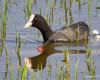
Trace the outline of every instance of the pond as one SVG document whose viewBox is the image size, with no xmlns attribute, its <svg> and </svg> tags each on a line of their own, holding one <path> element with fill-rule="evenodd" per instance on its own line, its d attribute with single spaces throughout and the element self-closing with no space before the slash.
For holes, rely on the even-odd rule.
<svg viewBox="0 0 100 80">
<path fill-rule="evenodd" d="M 76 22 L 83 21 L 89 25 L 90 31 L 90 35 L 92 35 L 92 31 L 96 29 L 100 32 L 100 0 L 0 0 L 0 52 L 0 80 L 100 80 L 100 41 L 96 41 L 93 37 L 90 37 L 88 43 L 82 43 L 74 44 L 76 43 L 58 42 L 54 42 L 45 44 L 43 43 L 43 39 L 41 34 L 40 31 L 35 28 L 25 29 L 24 27 L 29 18 L 30 15 L 34 13 L 35 14 L 41 14 L 46 20 L 51 27 L 52 30 L 54 31 L 61 28 L 61 27 L 70 25 L 71 24 Z"/>
</svg>

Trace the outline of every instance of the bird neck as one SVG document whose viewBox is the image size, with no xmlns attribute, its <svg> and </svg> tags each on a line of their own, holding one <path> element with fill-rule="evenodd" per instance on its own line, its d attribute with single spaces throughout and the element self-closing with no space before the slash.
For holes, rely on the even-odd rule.
<svg viewBox="0 0 100 80">
<path fill-rule="evenodd" d="M 45 42 L 49 39 L 53 32 L 49 26 L 46 21 L 42 22 L 39 23 L 37 28 L 39 29 L 42 34 L 44 41 Z"/>
</svg>

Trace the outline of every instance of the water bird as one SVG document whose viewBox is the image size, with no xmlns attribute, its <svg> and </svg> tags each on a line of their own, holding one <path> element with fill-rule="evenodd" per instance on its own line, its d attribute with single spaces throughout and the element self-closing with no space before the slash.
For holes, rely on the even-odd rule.
<svg viewBox="0 0 100 80">
<path fill-rule="evenodd" d="M 62 41 L 60 42 L 64 41 L 68 41 L 69 42 L 70 41 L 75 42 L 73 41 L 77 41 L 80 40 L 78 41 L 82 40 L 80 41 L 86 40 L 84 41 L 88 40 L 89 31 L 89 27 L 85 22 L 81 21 L 73 24 L 67 27 L 68 26 L 64 26 L 60 29 L 55 31 L 51 30 L 51 29 L 44 17 L 38 14 L 32 14 L 29 19 L 29 20 L 24 27 L 25 28 L 34 27 L 40 30 L 41 33 L 43 37 L 45 43 L 46 42 L 48 41 L 49 42 Z"/>
<path fill-rule="evenodd" d="M 98 41 L 99 39 L 100 41 L 100 35 L 99 31 L 95 29 L 94 31 L 93 29 L 93 36 L 94 40 Z"/>
</svg>

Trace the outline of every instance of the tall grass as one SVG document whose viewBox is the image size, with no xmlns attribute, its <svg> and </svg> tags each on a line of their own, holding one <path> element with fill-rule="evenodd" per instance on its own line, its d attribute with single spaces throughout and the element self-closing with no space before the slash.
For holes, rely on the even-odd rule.
<svg viewBox="0 0 100 80">
<path fill-rule="evenodd" d="M 21 50 L 21 44 L 20 35 L 17 31 L 16 36 L 16 50 L 18 61 L 18 73 L 17 80 L 19 80 L 21 75 L 21 66 L 22 68 L 21 63 L 21 58 L 20 54 Z"/>
<path fill-rule="evenodd" d="M 46 0 L 46 14 L 45 18 L 48 23 L 49 24 L 50 24 L 49 13 L 49 0 Z"/>
<path fill-rule="evenodd" d="M 47 68 L 47 78 L 46 76 L 47 79 L 51 77 L 51 70 L 52 66 L 50 65 L 48 65 Z"/>
<path fill-rule="evenodd" d="M 54 14 L 53 16 L 54 10 L 54 5 L 52 5 L 50 9 L 52 9 L 50 11 L 50 15 L 51 21 L 50 19 L 51 25 L 53 25 L 53 23 L 54 19 L 53 21 Z"/>
<path fill-rule="evenodd" d="M 77 73 L 78 69 L 79 57 L 76 62 L 74 75 L 74 80 L 78 80 L 78 71 Z"/>
<path fill-rule="evenodd" d="M 9 62 L 8 55 L 8 51 L 5 44 L 6 35 L 6 31 L 7 21 L 8 7 L 8 0 L 4 0 L 3 8 L 4 6 L 3 10 L 3 14 L 0 14 L 0 16 L 2 20 L 1 19 L 2 25 L 1 34 L 1 38 L 0 38 L 2 42 L 0 50 L 0 57 L 2 54 L 3 50 L 3 48 L 6 54 L 6 70 L 5 75 L 3 79 L 7 79 L 6 80 L 8 79 L 8 66 Z"/>
<path fill-rule="evenodd" d="M 6 80 L 4 79 L 8 80 L 8 66 L 9 62 L 8 55 L 8 51 L 5 45 L 4 46 L 4 47 L 6 55 L 6 70 L 3 80 Z"/>
<path fill-rule="evenodd" d="M 9 62 L 8 51 L 6 47 L 5 46 L 6 32 L 7 20 L 8 0 L 4 0 L 4 10 L 3 14 L 4 12 L 3 17 L 3 27 L 1 35 L 2 41 L 1 53 L 2 53 L 4 47 L 6 54 L 6 70 L 5 74 L 4 79 L 8 80 L 8 66 Z M 28 72 L 26 65 L 25 64 L 23 68 L 20 66 L 22 66 L 21 63 L 21 44 L 20 35 L 18 32 L 16 35 L 16 50 L 18 61 L 18 76 L 17 80 L 27 80 Z M 64 71 L 63 67 L 59 68 L 59 65 L 58 68 L 58 72 L 56 78 L 58 80 L 70 80 L 70 75 L 71 75 L 70 71 L 69 56 L 70 55 L 69 52 L 70 54 L 69 50 L 65 50 L 63 51 L 64 55 L 64 60 L 65 58 L 64 64 L 65 62 L 67 72 Z M 95 70 L 95 66 L 94 61 L 91 57 L 91 49 L 87 49 L 86 60 L 88 71 L 88 73 L 91 77 L 92 75 L 91 80 L 92 80 L 96 79 L 94 78 L 96 73 Z M 70 24 L 74 23 L 73 22 L 72 9 L 72 7 L 74 0 L 70 0 L 69 7 L 66 3 L 66 0 L 60 0 L 62 7 L 63 5 L 63 9 L 65 12 L 65 16 L 66 24 L 68 24 L 68 13 L 70 17 L 69 16 Z M 48 3 L 49 0 L 46 0 L 47 7 L 46 14 L 46 20 L 53 25 L 54 11 L 55 6 L 56 8 L 56 1 L 58 0 L 54 0 L 53 2 L 53 5 L 47 6 L 49 5 L 49 1 Z M 37 1 L 35 0 L 26 0 L 26 9 L 25 7 L 26 12 L 25 12 L 27 17 L 29 17 L 32 13 L 32 8 L 34 1 Z M 92 2 L 92 0 L 88 0 L 88 19 L 91 23 L 91 18 L 92 14 L 91 12 L 92 6 L 91 8 L 92 4 L 91 6 Z M 78 69 L 79 57 L 76 62 L 74 76 L 75 80 L 78 80 Z M 13 66 L 11 62 L 10 63 L 10 80 L 13 80 L 14 79 L 13 70 Z M 39 64 L 38 69 L 40 69 L 41 67 L 41 71 L 38 74 L 37 80 L 38 79 L 40 79 L 42 74 L 42 67 L 43 67 L 42 64 Z M 51 68 L 49 65 L 48 69 L 48 73 L 47 80 L 49 79 L 50 76 L 51 78 Z M 78 2 L 78 9 L 80 13 L 80 8 L 81 0 L 77 0 Z M 30 79 L 35 80 L 35 77 L 33 72 L 32 77 L 32 78 Z M 42 9 L 40 6 L 40 14 L 42 14 Z M 49 11 L 49 6 L 50 8 L 50 14 Z M 97 7 L 98 9 L 100 8 L 98 7 Z M 50 15 L 50 20 L 49 18 Z M 0 15 L 1 17 L 1 13 Z M 84 77 L 83 78 L 84 80 Z"/>
<path fill-rule="evenodd" d="M 92 0 L 88 0 L 88 21 L 90 25 L 90 29 L 91 29 L 91 25 L 92 17 Z"/>
<path fill-rule="evenodd" d="M 61 4 L 63 9 L 65 13 L 64 21 L 65 20 L 67 25 L 71 25 L 73 22 L 72 7 L 74 0 L 69 0 L 69 4 L 68 5 L 66 0 L 63 1 L 62 0 L 60 6 Z"/>
<path fill-rule="evenodd" d="M 69 58 L 69 54 L 70 54 L 69 50 L 66 51 L 65 49 L 64 51 L 63 54 L 64 52 L 64 57 L 66 68 L 67 72 L 66 76 L 66 80 L 70 80 L 70 71 Z"/>
<path fill-rule="evenodd" d="M 21 80 L 27 80 L 27 68 L 25 64 L 22 71 Z"/>
<path fill-rule="evenodd" d="M 63 9 L 64 8 L 65 15 L 64 19 L 65 17 L 65 23 L 66 21 L 65 25 L 68 25 L 68 15 L 67 17 L 68 13 L 68 8 L 66 2 L 66 0 L 64 0 L 63 4 L 64 3 L 63 7 L 64 5 Z"/>
<path fill-rule="evenodd" d="M 71 7 L 72 9 L 73 0 L 70 0 L 69 6 L 69 10 L 70 22 L 70 26 L 73 22 L 72 10 Z"/>
<path fill-rule="evenodd" d="M 95 67 L 94 60 L 91 55 L 91 49 L 89 49 L 87 50 L 86 59 L 87 66 L 89 77 L 90 75 L 91 80 L 95 80 L 95 74 L 96 76 L 95 71 Z"/>
<path fill-rule="evenodd" d="M 80 16 L 81 4 L 81 0 L 77 0 L 78 6 L 78 8 L 79 18 L 80 20 Z"/>
<path fill-rule="evenodd" d="M 96 6 L 96 9 L 100 9 L 100 6 Z"/>
<path fill-rule="evenodd" d="M 1 33 L 2 47 L 1 45 L 0 51 L 0 55 L 1 55 L 5 44 L 6 34 L 6 30 L 7 22 L 7 18 L 8 6 L 8 0 L 4 0 L 4 4 L 3 17 L 2 24 L 3 22 L 3 27 Z"/>
<path fill-rule="evenodd" d="M 21 45 L 20 34 L 18 33 L 16 33 L 16 49 L 18 60 L 18 65 L 21 66 L 21 59 L 20 55 L 21 49 Z"/>
<path fill-rule="evenodd" d="M 8 5 L 8 1 L 6 0 L 4 2 L 4 9 L 3 22 L 3 36 L 2 37 L 4 41 L 6 37 L 6 31 L 7 19 L 7 15 Z"/>
<path fill-rule="evenodd" d="M 55 66 L 57 67 L 57 73 L 55 79 L 56 80 L 66 80 L 66 74 L 67 76 L 66 71 L 66 69 L 65 71 L 64 66 L 59 65 Z"/>
<path fill-rule="evenodd" d="M 26 5 L 25 12 L 25 16 L 29 18 L 32 13 L 32 9 L 33 3 L 34 0 L 26 0 Z"/>
<path fill-rule="evenodd" d="M 14 80 L 14 76 L 13 65 L 10 57 L 10 80 Z"/>
<path fill-rule="evenodd" d="M 32 75 L 31 80 L 35 80 L 34 72 L 32 72 Z"/>
</svg>

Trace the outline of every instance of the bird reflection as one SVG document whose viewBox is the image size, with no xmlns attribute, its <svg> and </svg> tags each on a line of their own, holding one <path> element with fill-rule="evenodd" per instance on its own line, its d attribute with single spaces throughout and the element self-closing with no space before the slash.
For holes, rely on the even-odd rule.
<svg viewBox="0 0 100 80">
<path fill-rule="evenodd" d="M 68 48 L 68 43 L 63 42 L 65 43 L 59 42 L 54 43 L 56 42 L 51 42 L 53 43 L 49 43 L 42 46 L 45 48 L 43 52 L 41 52 L 41 54 L 37 56 L 26 58 L 25 57 L 24 61 L 28 69 L 37 71 L 38 70 L 44 69 L 46 67 L 46 63 L 48 56 L 53 55 L 51 54 L 63 53 L 63 50 L 65 49 L 60 50 L 62 49 L 58 50 L 57 51 L 57 47 L 66 46 L 66 44 Z M 68 50 L 70 53 L 68 54 L 82 54 L 86 53 L 86 50 L 72 50 L 68 49 Z M 85 44 L 75 45 L 77 44 L 70 44 L 70 48 L 72 46 L 85 46 Z"/>
</svg>

